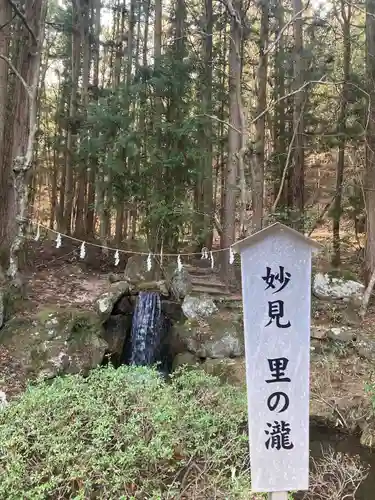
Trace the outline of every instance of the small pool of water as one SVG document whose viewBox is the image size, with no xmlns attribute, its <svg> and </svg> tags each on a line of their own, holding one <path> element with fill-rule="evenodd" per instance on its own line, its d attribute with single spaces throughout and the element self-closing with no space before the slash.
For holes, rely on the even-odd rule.
<svg viewBox="0 0 375 500">
<path fill-rule="evenodd" d="M 310 428 L 310 456 L 315 459 L 322 457 L 322 453 L 332 449 L 333 451 L 342 453 L 351 456 L 359 456 L 362 463 L 369 468 L 368 476 L 361 485 L 356 494 L 356 500 L 375 500 L 375 451 L 361 446 L 359 437 L 355 435 L 350 435 L 338 432 L 330 428 L 313 424 Z"/>
</svg>

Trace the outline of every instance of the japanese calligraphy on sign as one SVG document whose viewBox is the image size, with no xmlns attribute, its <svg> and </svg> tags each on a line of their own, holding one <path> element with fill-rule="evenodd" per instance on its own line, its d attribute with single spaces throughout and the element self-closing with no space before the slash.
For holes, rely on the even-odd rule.
<svg viewBox="0 0 375 500">
<path fill-rule="evenodd" d="M 249 432 L 252 488 L 254 492 L 278 492 L 308 489 L 309 429 L 309 369 L 311 257 L 313 248 L 319 245 L 281 224 L 275 224 L 236 244 L 233 248 L 241 253 L 247 383 L 249 410 Z"/>
</svg>

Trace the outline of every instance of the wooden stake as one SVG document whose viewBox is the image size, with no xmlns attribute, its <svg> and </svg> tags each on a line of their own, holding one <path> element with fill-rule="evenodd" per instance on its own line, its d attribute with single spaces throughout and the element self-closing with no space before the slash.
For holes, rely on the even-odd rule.
<svg viewBox="0 0 375 500">
<path fill-rule="evenodd" d="M 272 492 L 268 494 L 268 500 L 288 500 L 288 492 Z"/>
</svg>

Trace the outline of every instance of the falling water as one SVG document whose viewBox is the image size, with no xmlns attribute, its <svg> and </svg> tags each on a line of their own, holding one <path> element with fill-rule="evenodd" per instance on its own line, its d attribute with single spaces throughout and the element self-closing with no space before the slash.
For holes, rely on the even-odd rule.
<svg viewBox="0 0 375 500">
<path fill-rule="evenodd" d="M 159 363 L 161 371 L 168 371 L 168 362 L 165 350 L 165 341 L 168 330 L 168 322 L 161 310 L 161 302 L 160 295 L 155 292 L 140 292 L 138 297 L 133 316 L 131 335 L 131 345 L 130 364 L 139 365 L 151 365 Z"/>
</svg>

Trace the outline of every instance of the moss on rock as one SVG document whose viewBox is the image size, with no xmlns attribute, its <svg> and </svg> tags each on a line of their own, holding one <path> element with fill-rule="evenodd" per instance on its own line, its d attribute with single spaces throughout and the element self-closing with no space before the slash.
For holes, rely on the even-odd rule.
<svg viewBox="0 0 375 500">
<path fill-rule="evenodd" d="M 96 314 L 90 311 L 84 311 L 71 308 L 46 308 L 30 317 L 17 317 L 10 320 L 0 332 L 0 343 L 6 346 L 16 359 L 20 361 L 31 378 L 50 378 L 63 373 L 85 373 L 102 362 L 107 345 L 101 337 L 102 329 L 99 319 Z"/>
</svg>

